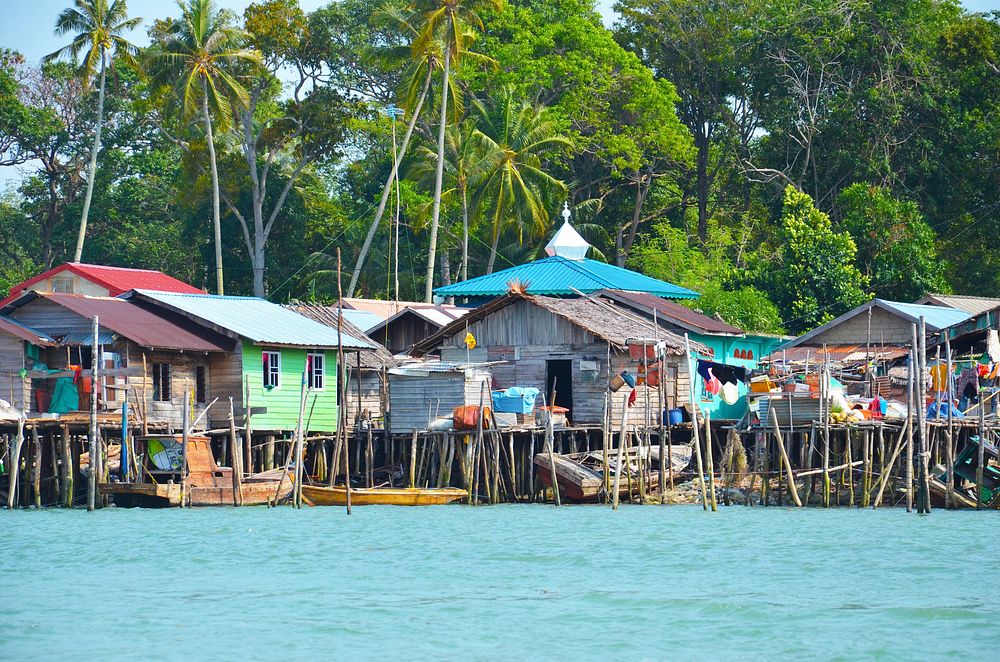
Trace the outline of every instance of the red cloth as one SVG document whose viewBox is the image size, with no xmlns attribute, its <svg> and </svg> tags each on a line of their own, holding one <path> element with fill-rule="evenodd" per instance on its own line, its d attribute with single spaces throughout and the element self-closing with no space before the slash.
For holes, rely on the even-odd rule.
<svg viewBox="0 0 1000 662">
<path fill-rule="evenodd" d="M 627 405 L 628 407 L 632 407 L 636 403 L 637 397 L 637 390 L 633 389 L 630 394 L 628 398 Z"/>
</svg>

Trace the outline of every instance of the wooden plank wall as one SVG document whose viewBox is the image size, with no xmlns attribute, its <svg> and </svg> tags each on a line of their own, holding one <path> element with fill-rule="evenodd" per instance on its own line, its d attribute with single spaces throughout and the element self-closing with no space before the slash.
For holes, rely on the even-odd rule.
<svg viewBox="0 0 1000 662">
<path fill-rule="evenodd" d="M 486 401 L 489 402 L 490 372 L 488 368 L 476 368 L 461 372 L 450 372 L 432 373 L 427 376 L 414 376 L 389 374 L 389 427 L 394 434 L 427 429 L 429 421 L 438 416 L 450 416 L 456 406 L 479 404 L 481 385 L 485 381 L 487 385 Z"/>
<path fill-rule="evenodd" d="M 25 342 L 19 338 L 0 332 L 0 398 L 9 402 L 13 406 L 25 411 L 25 403 L 30 404 L 30 382 L 20 377 L 19 373 L 25 366 Z"/>
</svg>

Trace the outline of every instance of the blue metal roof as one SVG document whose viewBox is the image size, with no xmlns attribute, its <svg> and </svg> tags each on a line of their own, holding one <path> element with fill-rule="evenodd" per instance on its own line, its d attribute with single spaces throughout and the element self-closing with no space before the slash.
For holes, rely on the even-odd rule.
<svg viewBox="0 0 1000 662">
<path fill-rule="evenodd" d="M 384 319 L 378 315 L 369 311 L 346 309 L 343 310 L 344 315 L 344 319 L 363 331 L 367 334 L 371 329 L 382 323 Z"/>
<path fill-rule="evenodd" d="M 938 331 L 952 326 L 970 318 L 970 314 L 962 310 L 940 306 L 897 302 L 880 299 L 876 299 L 877 304 L 881 307 L 896 311 L 896 312 L 915 321 L 924 316 L 926 326 L 931 330 Z"/>
<path fill-rule="evenodd" d="M 141 297 L 182 314 L 228 331 L 262 345 L 276 345 L 325 348 L 335 348 L 338 344 L 338 334 L 336 330 L 264 299 L 252 297 L 221 296 L 205 294 L 180 294 L 142 290 L 134 290 Z M 343 346 L 348 349 L 372 349 L 371 345 L 365 341 L 343 334 Z"/>
<path fill-rule="evenodd" d="M 583 293 L 590 293 L 605 289 L 644 292 L 661 297 L 675 299 L 690 299 L 699 297 L 699 293 L 623 268 L 589 259 L 572 260 L 556 255 L 450 285 L 437 288 L 434 293 L 442 296 L 475 297 L 485 296 L 498 297 L 507 293 L 512 279 L 528 284 L 528 293 L 538 295 L 574 295 L 576 290 Z"/>
</svg>

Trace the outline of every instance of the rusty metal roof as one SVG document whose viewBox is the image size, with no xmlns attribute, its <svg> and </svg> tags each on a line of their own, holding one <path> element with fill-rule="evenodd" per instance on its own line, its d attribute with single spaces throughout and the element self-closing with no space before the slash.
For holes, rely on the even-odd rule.
<svg viewBox="0 0 1000 662">
<path fill-rule="evenodd" d="M 233 349 L 233 342 L 223 336 L 207 330 L 178 316 L 158 313 L 131 301 L 112 297 L 93 297 L 81 295 L 46 293 L 28 293 L 13 304 L 19 307 L 27 304 L 35 298 L 41 298 L 59 305 L 87 320 L 97 316 L 102 328 L 129 339 L 144 347 L 192 351 L 215 352 L 227 352 Z M 58 333 L 51 334 L 59 340 Z"/>
<path fill-rule="evenodd" d="M 31 328 L 14 319 L 0 315 L 0 331 L 2 331 L 38 346 L 51 346 L 55 345 L 54 340 L 46 334 L 40 331 Z"/>
<path fill-rule="evenodd" d="M 628 307 L 646 317 L 652 317 L 652 310 L 656 311 L 658 320 L 672 323 L 688 331 L 709 335 L 744 336 L 743 330 L 679 304 L 647 293 L 605 289 L 594 294 Z"/>
</svg>

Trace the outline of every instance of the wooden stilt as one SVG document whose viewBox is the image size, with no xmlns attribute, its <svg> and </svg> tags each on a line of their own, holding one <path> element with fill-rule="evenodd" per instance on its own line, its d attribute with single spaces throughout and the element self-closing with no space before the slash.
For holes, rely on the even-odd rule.
<svg viewBox="0 0 1000 662">
<path fill-rule="evenodd" d="M 37 425 L 33 425 L 31 429 L 32 433 L 33 446 L 32 463 L 32 489 L 35 508 L 40 509 L 42 504 L 41 493 L 42 446 L 38 432 Z"/>
<path fill-rule="evenodd" d="M 705 418 L 705 444 L 707 463 L 707 470 L 709 475 L 711 508 L 713 512 L 717 512 L 716 481 L 714 471 L 714 454 L 712 441 L 711 420 L 711 414 L 706 411 Z"/>
<path fill-rule="evenodd" d="M 61 436 L 60 440 L 62 459 L 62 481 L 61 502 L 64 507 L 72 509 L 74 496 L 74 458 L 71 446 L 71 436 L 68 424 L 61 426 Z"/>
<path fill-rule="evenodd" d="M 616 460 L 614 480 L 612 490 L 612 507 L 615 511 L 618 509 L 620 498 L 620 484 L 622 472 L 625 471 L 624 452 L 625 451 L 628 417 L 628 405 L 627 398 L 623 399 L 618 450 Z M 553 482 L 555 479 L 554 462 L 550 459 L 553 469 Z"/>
<path fill-rule="evenodd" d="M 229 435 L 231 447 L 232 465 L 233 493 L 234 506 L 242 506 L 242 482 L 241 451 L 235 424 L 235 414 L 233 398 L 229 397 Z"/>
<path fill-rule="evenodd" d="M 784 442 L 777 417 L 776 408 L 769 408 L 781 459 L 785 466 L 789 492 L 794 503 L 798 507 L 802 507 L 802 503 L 799 497 L 789 457 L 785 448 Z"/>
</svg>

